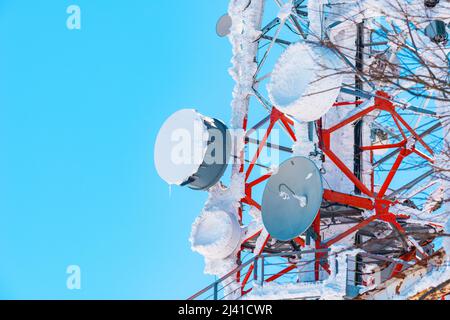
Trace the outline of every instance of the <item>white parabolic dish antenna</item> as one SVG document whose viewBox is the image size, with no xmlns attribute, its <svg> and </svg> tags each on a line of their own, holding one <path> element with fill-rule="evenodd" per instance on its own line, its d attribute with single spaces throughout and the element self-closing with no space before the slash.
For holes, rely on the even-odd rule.
<svg viewBox="0 0 450 320">
<path fill-rule="evenodd" d="M 172 114 L 161 127 L 156 140 L 154 152 L 154 160 L 156 169 L 160 177 L 169 184 L 183 186 L 188 185 L 191 189 L 204 190 L 209 188 L 218 182 L 226 169 L 231 152 L 231 138 L 226 126 L 219 120 L 206 117 L 202 115 L 193 109 L 183 109 Z"/>
<path fill-rule="evenodd" d="M 279 168 L 277 173 L 270 178 L 263 193 L 262 208 L 262 215 L 263 223 L 266 229 L 273 238 L 283 241 L 291 240 L 301 235 L 311 226 L 315 219 L 321 206 L 323 195 L 323 188 L 321 175 L 315 164 L 307 158 L 303 157 L 294 157 L 284 162 Z"/>
<path fill-rule="evenodd" d="M 334 104 L 339 94 L 342 83 L 342 75 L 336 74 L 336 69 L 342 67 L 341 61 L 331 49 L 325 47 L 315 46 L 304 43 L 298 43 L 292 45 L 285 51 L 277 62 L 271 75 L 271 78 L 267 88 L 271 102 L 281 111 L 292 116 L 298 120 L 308 122 L 316 120 L 323 116 Z"/>
</svg>

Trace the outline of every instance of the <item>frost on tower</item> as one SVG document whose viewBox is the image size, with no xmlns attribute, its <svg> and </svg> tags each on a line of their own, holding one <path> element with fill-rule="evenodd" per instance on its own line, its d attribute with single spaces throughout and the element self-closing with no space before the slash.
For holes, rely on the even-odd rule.
<svg viewBox="0 0 450 320">
<path fill-rule="evenodd" d="M 430 297 L 430 289 L 450 279 L 450 272 L 445 267 L 450 245 L 441 236 L 449 230 L 446 202 L 448 198 L 448 116 L 450 108 L 448 86 L 448 31 L 450 6 L 448 1 L 408 0 L 399 1 L 307 0 L 230 0 L 228 13 L 218 20 L 217 33 L 231 41 L 233 55 L 230 73 L 235 81 L 231 105 L 231 120 L 228 128 L 222 121 L 204 116 L 194 109 L 181 110 L 169 118 L 158 135 L 155 151 L 155 161 L 158 173 L 167 183 L 207 191 L 209 196 L 203 210 L 193 224 L 190 241 L 193 250 L 205 257 L 205 273 L 217 276 L 217 281 L 190 298 L 231 299 L 269 298 L 274 299 L 401 299 Z M 450 288 L 444 288 L 439 297 L 444 297 Z"/>
</svg>

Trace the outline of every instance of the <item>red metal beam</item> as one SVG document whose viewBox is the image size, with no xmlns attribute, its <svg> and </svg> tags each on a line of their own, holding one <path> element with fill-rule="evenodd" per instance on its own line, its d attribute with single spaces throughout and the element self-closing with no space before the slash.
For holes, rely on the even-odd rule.
<svg viewBox="0 0 450 320">
<path fill-rule="evenodd" d="M 273 173 L 268 173 L 247 184 L 247 187 L 250 188 L 251 188 L 265 181 L 271 177 Z"/>
<path fill-rule="evenodd" d="M 363 103 L 365 101 L 361 100 L 357 100 L 359 101 L 352 101 L 346 102 L 348 101 L 342 102 L 337 102 L 332 105 L 335 107 L 344 106 L 355 105 L 359 105 Z"/>
<path fill-rule="evenodd" d="M 282 276 L 295 269 L 296 267 L 296 265 L 290 265 L 278 273 L 274 275 L 273 275 L 266 280 L 264 281 L 266 282 L 270 282 L 274 281 Z"/>
<path fill-rule="evenodd" d="M 245 176 L 245 180 L 247 181 L 259 157 L 262 151 L 265 146 L 269 136 L 274 126 L 275 122 L 271 121 L 267 130 L 263 138 L 258 147 L 257 151 L 252 160 L 248 168 Z"/>
<path fill-rule="evenodd" d="M 374 197 L 374 194 L 361 182 L 345 164 L 330 150 L 323 150 L 323 151 L 332 161 L 358 188 L 360 190 L 365 194 L 371 197 Z"/>
<path fill-rule="evenodd" d="M 434 155 L 434 153 L 432 149 L 426 144 L 420 135 L 418 135 L 415 131 L 395 110 L 392 110 L 392 114 L 394 118 L 395 116 L 407 129 L 422 145 L 431 155 Z"/>
<path fill-rule="evenodd" d="M 394 177 L 404 158 L 408 155 L 408 151 L 406 149 L 402 149 L 399 154 L 390 171 L 378 194 L 378 198 L 383 198 Z"/>
<path fill-rule="evenodd" d="M 375 110 L 376 108 L 376 106 L 371 106 L 366 109 L 361 111 L 350 117 L 337 124 L 328 130 L 330 133 L 335 131 L 349 124 L 354 122 L 360 118 Z"/>
<path fill-rule="evenodd" d="M 241 285 L 241 294 L 244 294 L 244 291 L 243 291 L 248 281 L 254 270 L 255 265 L 256 264 L 252 263 Z M 262 254 L 267 243 L 270 237 L 270 235 L 268 235 L 265 239 L 261 247 L 261 248 L 257 253 L 258 256 Z"/>
<path fill-rule="evenodd" d="M 391 115 L 395 123 L 401 134 L 403 138 L 403 139 L 407 140 L 406 134 L 405 133 L 398 120 L 393 114 L 392 112 L 389 112 Z"/>
<path fill-rule="evenodd" d="M 247 204 L 253 206 L 259 210 L 261 210 L 261 205 L 251 198 L 252 197 L 247 196 L 241 200 L 242 202 Z"/>
<path fill-rule="evenodd" d="M 385 149 L 396 148 L 404 147 L 406 144 L 406 140 L 404 140 L 398 143 L 390 144 L 379 145 L 365 146 L 360 147 L 360 149 L 364 151 L 375 150 Z"/>
<path fill-rule="evenodd" d="M 257 237 L 261 234 L 262 230 L 259 230 L 259 231 L 252 235 L 248 237 L 244 240 L 243 239 L 242 244 L 243 244 L 247 242 L 252 239 L 256 238 Z"/>
<path fill-rule="evenodd" d="M 251 264 L 248 271 L 247 271 L 246 275 L 243 280 L 241 286 L 241 294 L 244 295 L 244 289 L 246 285 L 247 284 L 249 279 L 253 272 L 254 268 L 254 264 Z"/>
<path fill-rule="evenodd" d="M 336 202 L 341 204 L 355 207 L 367 210 L 374 210 L 374 204 L 371 199 L 358 196 L 350 195 L 326 189 L 324 192 L 324 199 L 331 202 Z"/>
<path fill-rule="evenodd" d="M 280 119 L 281 121 L 284 125 L 289 135 L 294 142 L 298 141 L 297 140 L 297 139 L 294 132 L 291 127 L 291 125 L 288 120 L 291 120 L 286 117 L 287 116 L 282 115 Z M 292 124 L 293 126 L 293 123 Z"/>
</svg>

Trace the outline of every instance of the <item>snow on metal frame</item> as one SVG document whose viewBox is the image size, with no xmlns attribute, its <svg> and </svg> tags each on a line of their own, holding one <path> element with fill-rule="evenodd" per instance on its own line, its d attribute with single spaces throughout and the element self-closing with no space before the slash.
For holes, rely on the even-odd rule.
<svg viewBox="0 0 450 320">
<path fill-rule="evenodd" d="M 254 75 L 257 69 L 255 59 L 258 49 L 258 44 L 256 40 L 260 33 L 261 23 L 265 0 L 231 0 L 229 6 L 228 13 L 232 21 L 232 25 L 229 36 L 233 51 L 232 66 L 229 71 L 236 84 L 233 91 L 231 129 L 243 132 L 247 115 L 250 95 L 253 93 Z M 204 207 L 203 216 L 217 212 L 222 212 L 239 217 L 238 212 L 241 200 L 244 196 L 245 183 L 244 176 L 241 171 L 242 159 L 238 158 L 233 162 L 232 175 L 228 188 L 217 185 L 210 189 L 209 197 Z M 236 268 L 236 251 L 224 258 L 205 257 L 205 273 L 221 276 Z M 238 141 L 233 151 L 233 155 L 240 155 L 245 141 Z M 193 231 L 197 230 L 199 220 L 193 223 Z M 243 140 L 243 136 L 234 138 Z M 195 239 L 191 238 L 191 243 L 195 243 Z"/>
</svg>

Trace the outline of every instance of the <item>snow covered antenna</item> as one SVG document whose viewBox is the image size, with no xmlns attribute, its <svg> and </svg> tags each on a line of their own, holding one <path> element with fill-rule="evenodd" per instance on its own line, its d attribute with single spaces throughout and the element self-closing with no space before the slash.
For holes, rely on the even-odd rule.
<svg viewBox="0 0 450 320">
<path fill-rule="evenodd" d="M 320 46 L 315 46 L 305 43 L 297 43 L 289 47 L 280 57 L 272 73 L 270 82 L 267 87 L 271 102 L 279 108 L 279 110 L 292 116 L 301 121 L 313 121 L 318 119 L 328 111 L 336 100 L 339 94 L 342 83 L 342 75 L 333 70 L 341 65 L 340 60 L 332 50 L 328 48 Z M 297 72 L 300 68 L 303 72 Z"/>
<path fill-rule="evenodd" d="M 192 109 L 183 109 L 173 114 L 165 121 L 158 134 L 155 145 L 154 161 L 157 171 L 161 178 L 171 185 L 188 186 L 192 189 L 199 190 L 204 190 L 208 189 L 219 181 L 227 167 L 228 162 L 231 152 L 231 137 L 225 124 L 219 120 L 206 117 Z"/>
<path fill-rule="evenodd" d="M 282 241 L 286 241 L 291 240 L 303 234 L 311 226 L 315 219 L 321 206 L 323 193 L 322 179 L 319 170 L 313 162 L 307 158 L 303 157 L 295 157 L 284 162 L 273 176 L 269 180 L 264 191 L 262 203 L 262 217 L 264 225 L 268 232 L 275 238 Z"/>
<path fill-rule="evenodd" d="M 220 210 L 214 211 L 204 211 L 196 220 L 193 225 L 190 239 L 191 245 L 193 250 L 201 254 L 206 258 L 211 260 L 224 259 L 233 254 L 237 249 L 240 243 L 242 234 L 239 222 L 236 216 Z"/>
</svg>

